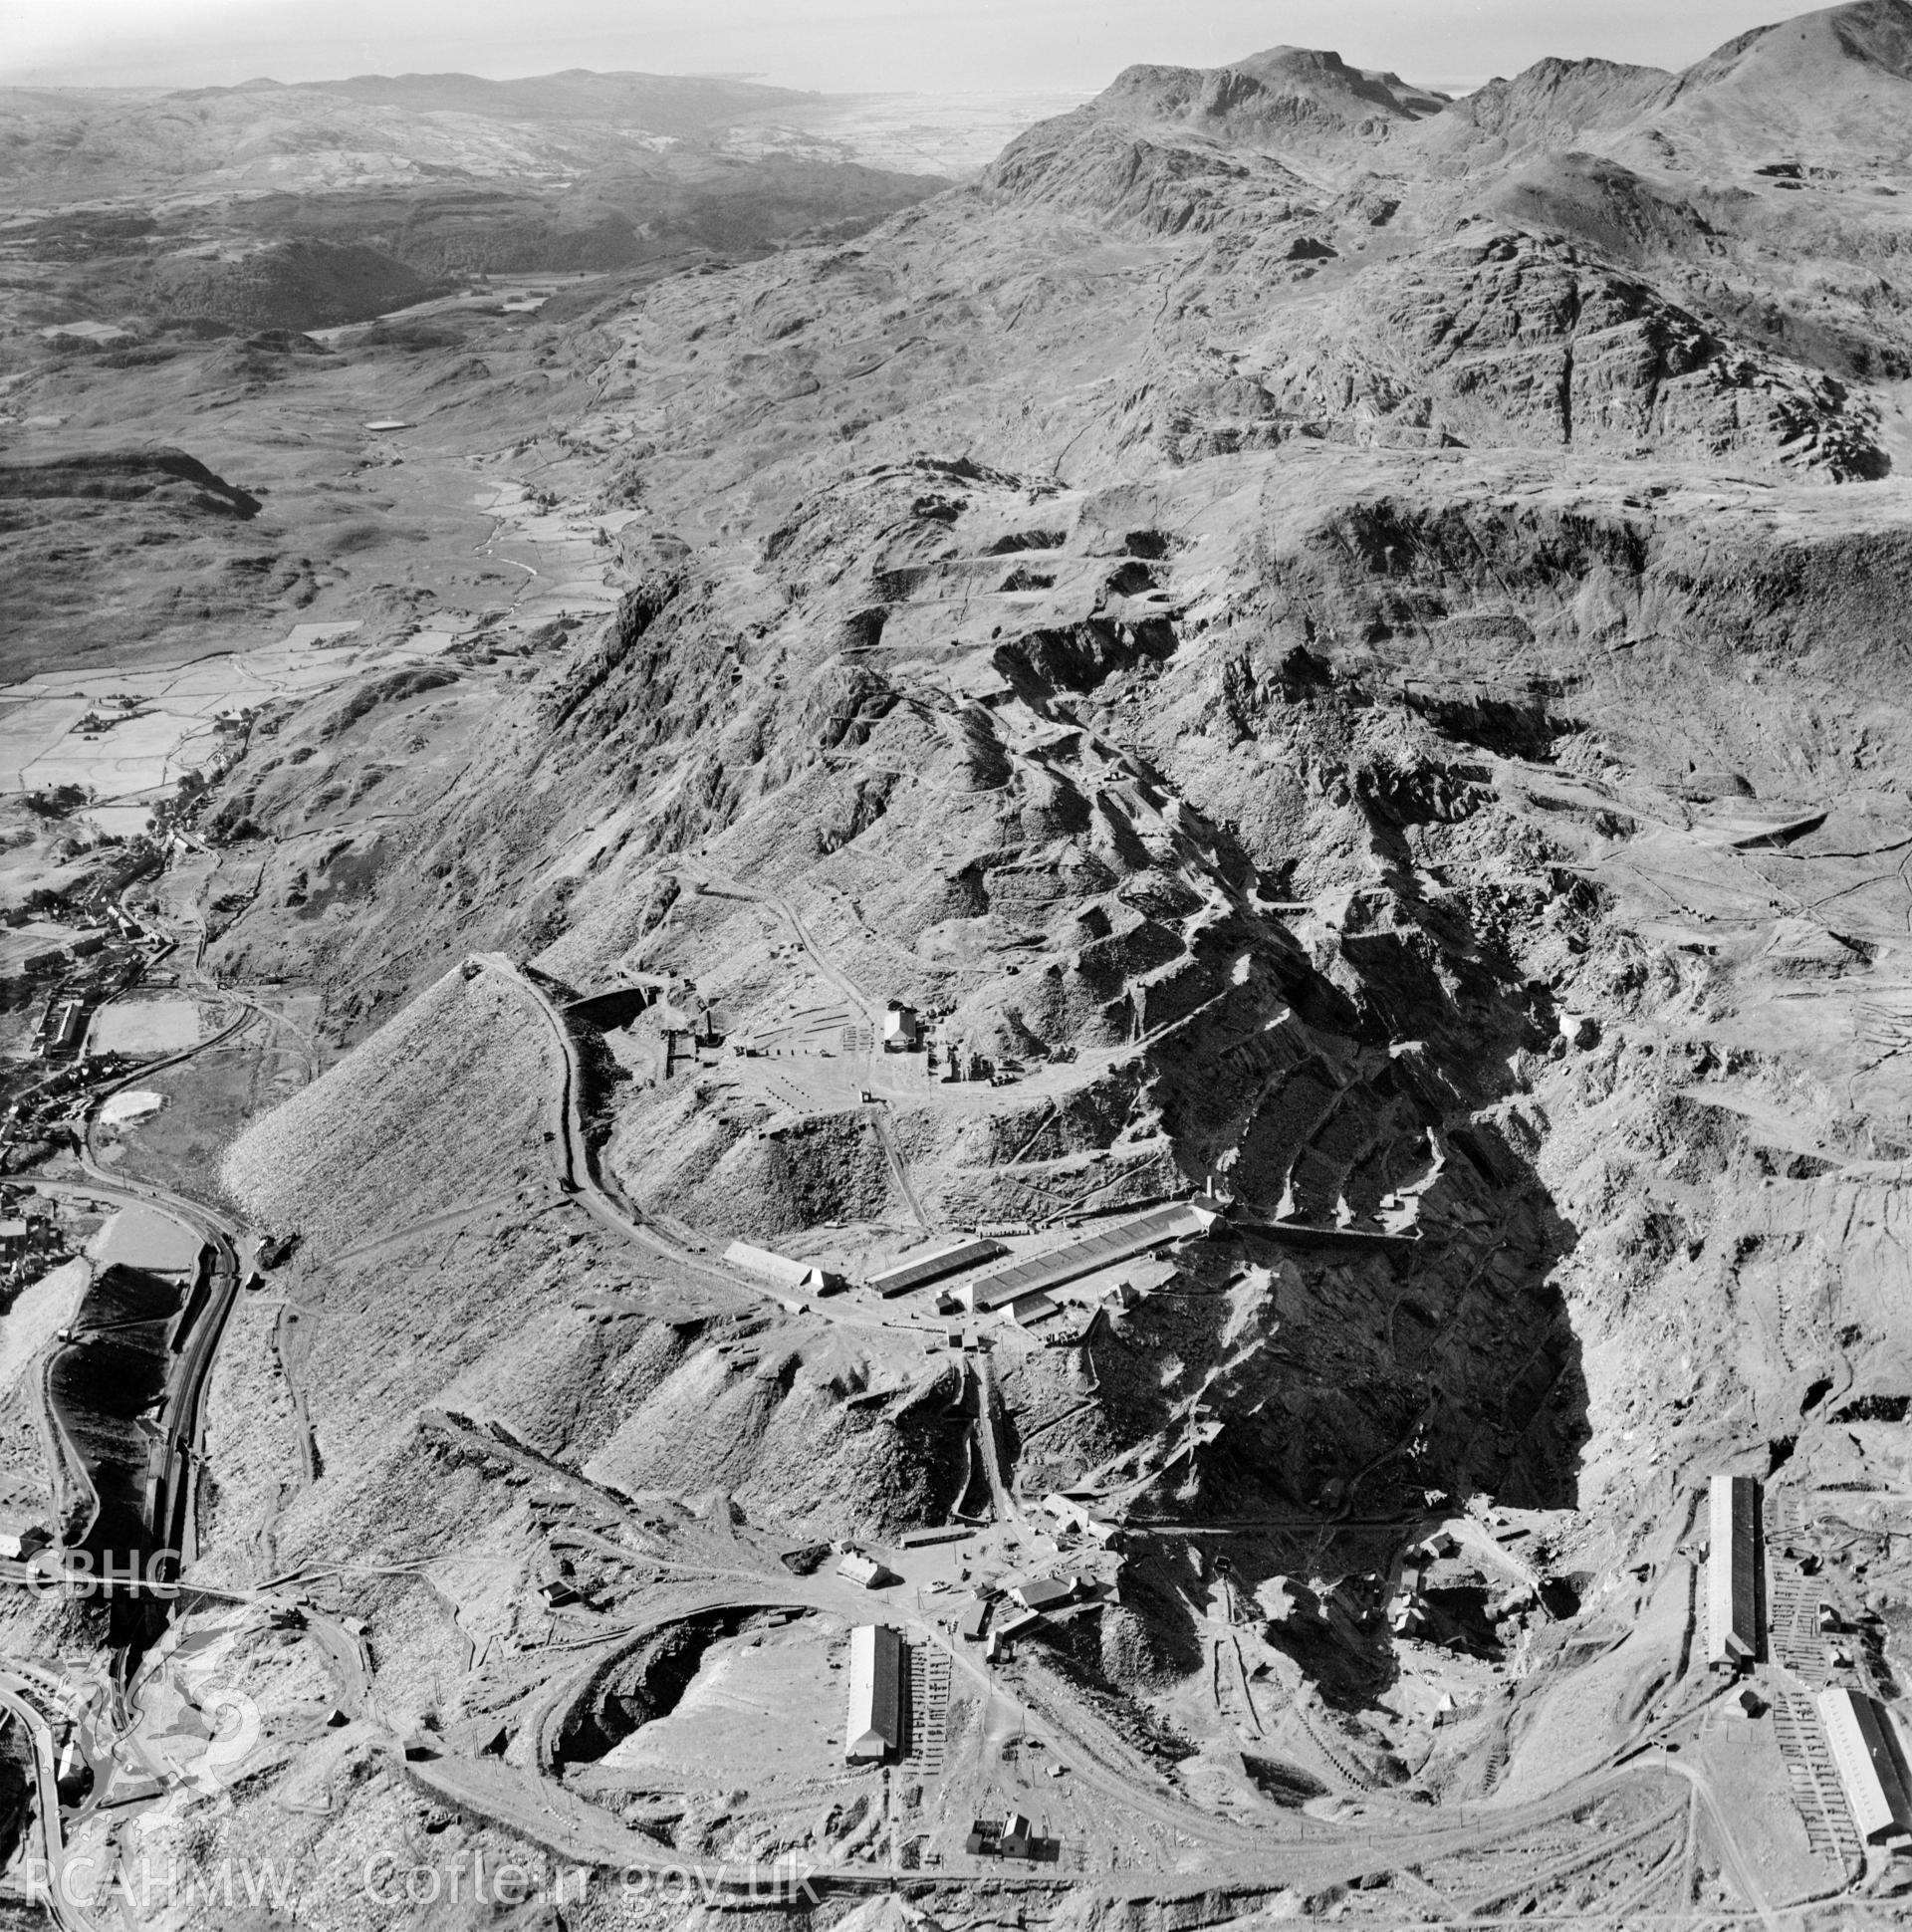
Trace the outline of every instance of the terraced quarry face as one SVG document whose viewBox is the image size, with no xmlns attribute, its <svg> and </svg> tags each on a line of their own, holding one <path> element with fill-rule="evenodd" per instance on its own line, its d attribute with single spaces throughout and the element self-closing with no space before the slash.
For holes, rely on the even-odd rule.
<svg viewBox="0 0 1912 1932">
<path fill-rule="evenodd" d="M 4 229 L 28 336 L 8 337 L 0 478 L 0 1788 L 65 1925 L 695 1925 L 746 1907 L 778 1927 L 1562 1922 L 1895 1924 L 1912 1374 L 1899 1205 L 1912 1138 L 1904 376 L 1912 352 L 1899 273 L 1912 7 L 1867 0 L 1733 43 L 1683 75 L 1554 61 L 1453 104 L 1394 75 L 1284 47 L 1214 72 L 1149 66 L 1027 129 L 968 187 L 870 172 L 962 144 L 932 112 L 588 75 L 216 93 L 192 127 L 56 103 L 196 199 L 137 218 L 44 208 Z M 296 165 L 258 131 L 274 115 L 334 129 Z M 65 311 L 116 291 L 112 338 Z"/>
</svg>

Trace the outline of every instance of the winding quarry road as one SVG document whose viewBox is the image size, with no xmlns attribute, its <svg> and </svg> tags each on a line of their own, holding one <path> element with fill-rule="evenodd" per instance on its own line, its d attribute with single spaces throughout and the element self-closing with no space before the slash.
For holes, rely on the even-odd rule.
<svg viewBox="0 0 1912 1932">
<path fill-rule="evenodd" d="M 501 954 L 475 954 L 469 962 L 504 979 L 520 997 L 535 1008 L 563 1057 L 564 1077 L 557 1108 L 558 1122 L 553 1143 L 559 1161 L 561 1184 L 608 1232 L 674 1264 L 697 1266 L 695 1259 L 655 1228 L 630 1217 L 610 1197 L 598 1178 L 587 1139 L 582 1110 L 583 1067 L 575 1038 L 555 1004 L 538 985 Z"/>
</svg>

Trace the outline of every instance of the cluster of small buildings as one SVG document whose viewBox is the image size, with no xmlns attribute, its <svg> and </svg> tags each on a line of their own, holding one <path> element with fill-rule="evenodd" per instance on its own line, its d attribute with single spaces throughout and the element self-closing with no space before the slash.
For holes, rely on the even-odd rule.
<svg viewBox="0 0 1912 1932">
<path fill-rule="evenodd" d="M 114 933 L 122 940 L 156 950 L 168 943 L 164 935 L 148 927 L 137 917 L 117 901 L 111 901 L 105 908 L 105 914 Z"/>
<path fill-rule="evenodd" d="M 729 1040 L 732 1053 L 742 1055 L 752 1051 L 746 1039 L 731 1039 L 736 1026 L 728 1010 L 704 1000 L 694 982 L 675 974 L 639 971 L 613 990 L 573 1000 L 567 1010 L 576 1017 L 607 1033 L 625 1030 L 646 1014 L 652 1015 L 663 1049 L 662 1075 L 669 1080 L 679 1062 L 702 1065 L 704 1054 L 716 1054 Z"/>
<path fill-rule="evenodd" d="M 38 1279 L 71 1253 L 59 1225 L 48 1217 L 30 1217 L 23 1212 L 17 1197 L 8 1189 L 0 1202 L 5 1211 L 0 1218 L 0 1277 L 12 1291 Z"/>
<path fill-rule="evenodd" d="M 933 1073 L 939 1064 L 944 1068 L 943 1079 L 949 1083 L 988 1078 L 989 1065 L 981 1056 L 965 1051 L 960 1044 L 943 1045 L 939 1021 L 946 1015 L 934 1010 L 925 1014 L 903 1001 L 888 1000 L 882 1024 L 880 1046 L 885 1054 L 924 1054 L 926 1072 Z"/>
<path fill-rule="evenodd" d="M 79 719 L 73 728 L 83 737 L 92 738 L 110 731 L 120 724 L 149 715 L 151 706 L 142 707 L 140 700 L 127 693 L 116 693 L 103 699 Z M 105 710 L 99 706 L 113 707 Z"/>
<path fill-rule="evenodd" d="M 969 1641 L 985 1646 L 985 1654 L 994 1660 L 1004 1643 L 1075 1605 L 1100 1602 L 1105 1592 L 1093 1574 L 1076 1571 L 1027 1575 L 995 1585 L 978 1585 L 968 1599 L 955 1604 L 941 1619 L 945 1627 Z M 892 1587 L 902 1579 L 879 1560 L 855 1543 L 836 1545 L 836 1576 L 870 1592 Z M 812 1573 L 834 1553 L 823 1545 L 785 1553 L 782 1562 L 799 1573 Z M 906 1548 L 959 1539 L 974 1534 L 968 1526 L 952 1525 L 907 1534 L 902 1540 Z M 1076 1521 L 1088 1526 L 1083 1533 L 1104 1546 L 1118 1534 L 1115 1526 L 1091 1521 L 1073 1499 L 1056 1498 Z M 939 1592 L 946 1586 L 939 1582 L 929 1586 Z"/>
<path fill-rule="evenodd" d="M 9 1103 L 0 1117 L 0 1151 L 13 1142 L 77 1132 L 83 1110 L 78 1104 L 90 1089 L 115 1077 L 127 1063 L 123 1056 L 109 1053 L 92 1060 L 75 1061 L 32 1087 L 23 1097 Z"/>
<path fill-rule="evenodd" d="M 1385 1613 L 1389 1627 L 1396 1635 L 1415 1635 L 1425 1628 L 1427 1620 L 1425 1597 L 1429 1576 L 1435 1565 L 1455 1557 L 1458 1550 L 1457 1540 L 1450 1532 L 1437 1531 L 1407 1552 L 1403 1558 L 1399 1583 L 1387 1601 Z"/>
<path fill-rule="evenodd" d="M 1083 1573 L 1031 1575 L 1006 1582 L 1000 1589 L 980 1588 L 945 1621 L 963 1640 L 982 1646 L 985 1657 L 992 1661 L 1000 1657 L 1006 1644 L 1076 1605 L 1102 1602 L 1104 1593 L 1094 1577 Z"/>
<path fill-rule="evenodd" d="M 113 1077 L 131 1064 L 123 1055 L 107 1054 L 86 1061 L 73 1063 L 38 1084 L 24 1100 L 10 1104 L 6 1117 L 9 1123 L 21 1119 L 50 1102 L 78 1093 Z"/>
<path fill-rule="evenodd" d="M 926 1072 L 933 1076 L 940 1066 L 944 1083 L 987 1082 L 998 1086 L 1007 1084 L 1017 1076 L 960 1041 L 943 1041 L 941 1022 L 948 1017 L 948 1008 L 922 1011 L 899 999 L 887 1001 L 880 1036 L 881 1051 L 888 1054 L 924 1054 Z"/>
<path fill-rule="evenodd" d="M 1119 1526 L 1108 1520 L 1094 1516 L 1085 1502 L 1078 1497 L 1061 1491 L 1050 1493 L 1043 1498 L 1040 1506 L 1044 1512 L 1053 1518 L 1064 1532 L 1079 1535 L 1105 1547 L 1112 1545 L 1120 1535 Z"/>
</svg>

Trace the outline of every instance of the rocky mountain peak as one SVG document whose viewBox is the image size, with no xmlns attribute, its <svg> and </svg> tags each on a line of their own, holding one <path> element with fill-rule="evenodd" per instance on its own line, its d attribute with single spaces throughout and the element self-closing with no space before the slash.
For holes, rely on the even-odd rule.
<svg viewBox="0 0 1912 1932">
<path fill-rule="evenodd" d="M 1801 62 L 1815 65 L 1827 59 L 1882 69 L 1902 79 L 1912 78 L 1912 6 L 1905 0 L 1853 0 L 1849 3 L 1754 29 L 1730 41 L 1688 71 L 1683 80 L 1687 86 L 1705 86 L 1735 73 L 1777 68 L 1797 71 Z"/>
<path fill-rule="evenodd" d="M 1355 68 L 1334 51 L 1279 46 L 1212 70 L 1148 65 L 1130 67 L 1081 112 L 1084 120 L 1115 120 L 1132 124 L 1169 126 L 1248 147 L 1289 147 L 1298 142 L 1353 138 L 1365 143 L 1386 136 L 1393 125 L 1442 111 L 1447 98 L 1408 85 L 1392 74 Z"/>
<path fill-rule="evenodd" d="M 1661 70 L 1594 59 L 1570 60 L 1549 57 L 1510 79 L 1498 78 L 1453 104 L 1442 120 L 1425 130 L 1429 152 L 1477 151 L 1497 159 L 1514 154 L 1571 147 L 1590 129 L 1628 126 L 1671 96 L 1677 85 L 1676 77 Z"/>
<path fill-rule="evenodd" d="M 1858 4 L 1811 13 L 1735 39 L 1683 73 L 1665 107 L 1633 134 L 1635 151 L 1682 170 L 1757 167 L 1791 155 L 1809 159 L 1816 167 L 1850 169 L 1905 151 L 1912 99 L 1912 8 L 1902 0 L 1860 0 Z"/>
<path fill-rule="evenodd" d="M 1357 102 L 1369 109 L 1408 119 L 1441 111 L 1449 104 L 1446 96 L 1412 86 L 1395 73 L 1351 67 L 1337 52 L 1281 45 L 1228 64 L 1227 71 L 1250 76 L 1271 92 L 1305 96 L 1326 104 Z"/>
<path fill-rule="evenodd" d="M 1857 167 L 1904 150 L 1912 74 L 1912 6 L 1905 0 L 1860 0 L 1744 33 L 1677 75 L 1600 60 L 1544 60 L 1510 80 L 1494 80 L 1412 134 L 1418 148 L 1437 167 L 1481 169 L 1580 147 L 1610 154 L 1648 171 L 1745 177 L 1790 157 L 1807 157 L 1820 169 Z"/>
</svg>

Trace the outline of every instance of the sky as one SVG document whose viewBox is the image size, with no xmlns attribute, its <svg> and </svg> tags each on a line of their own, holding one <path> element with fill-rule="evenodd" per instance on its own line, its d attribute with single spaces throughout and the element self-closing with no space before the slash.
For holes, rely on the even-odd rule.
<svg viewBox="0 0 1912 1932">
<path fill-rule="evenodd" d="M 1213 66 L 1278 43 L 1332 48 L 1359 66 L 1390 68 L 1423 85 L 1461 89 L 1551 54 L 1682 67 L 1744 30 L 1805 9 L 1787 0 L 0 0 L 0 78 L 16 84 L 185 87 L 230 84 L 263 76 L 288 82 L 378 72 L 459 71 L 501 78 L 578 67 L 671 73 L 724 73 L 828 92 L 1092 92 L 1132 61 Z"/>
</svg>

